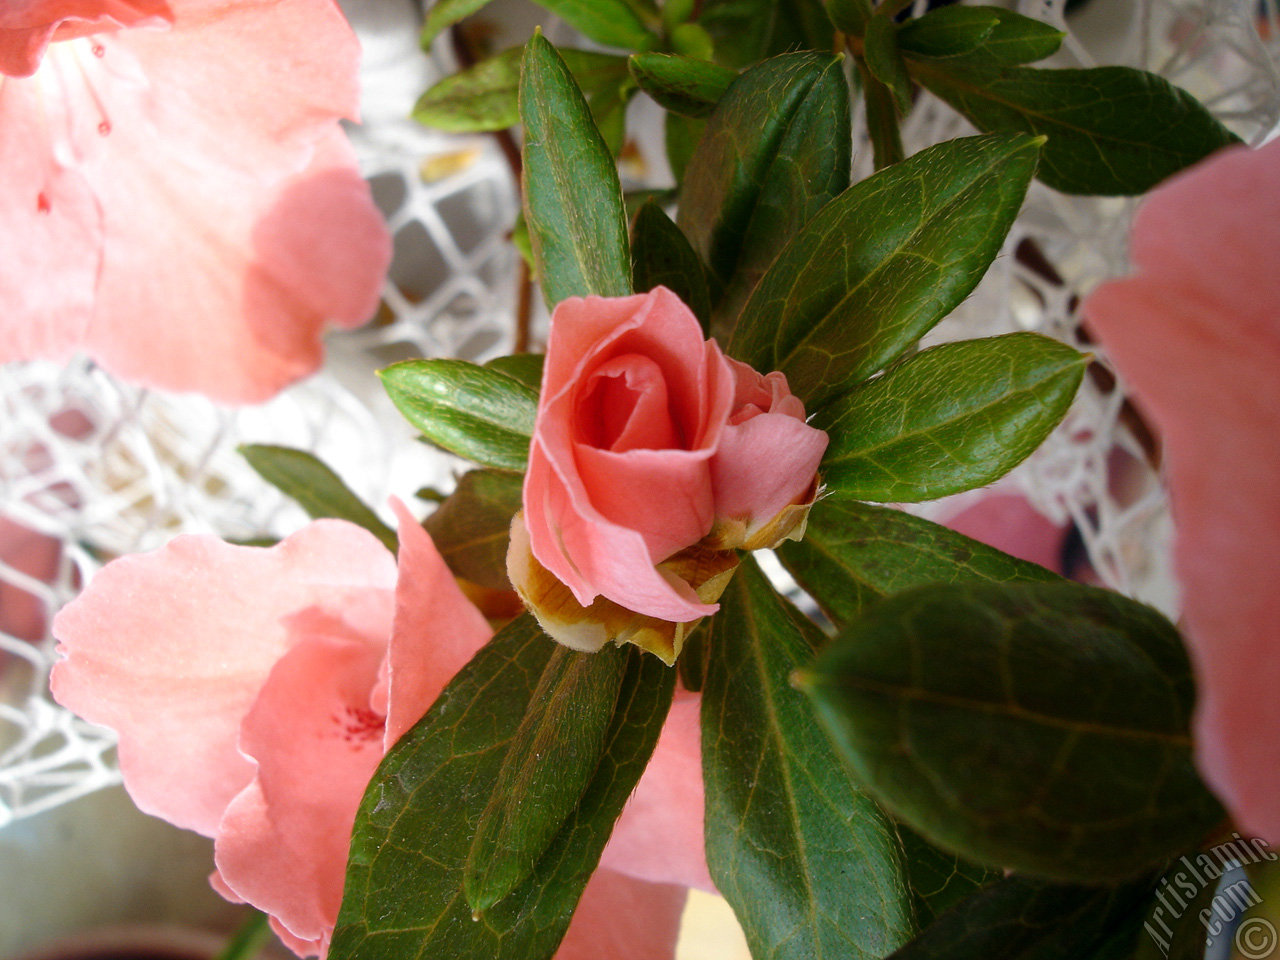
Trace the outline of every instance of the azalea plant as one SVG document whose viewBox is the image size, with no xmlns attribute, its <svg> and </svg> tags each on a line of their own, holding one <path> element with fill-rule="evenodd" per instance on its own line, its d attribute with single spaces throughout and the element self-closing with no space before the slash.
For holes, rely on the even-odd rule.
<svg viewBox="0 0 1280 960">
<path fill-rule="evenodd" d="M 641 54 L 564 56 L 542 37 L 441 84 L 423 103 L 486 126 L 521 122 L 524 219 L 529 255 L 552 315 L 546 354 L 504 357 L 483 365 L 448 359 L 406 361 L 381 372 L 391 399 L 427 441 L 476 463 L 421 526 L 401 503 L 394 531 L 313 456 L 283 447 L 245 448 L 251 463 L 317 519 L 268 549 L 197 537 L 109 565 L 55 621 L 64 656 L 52 680 L 59 701 L 120 733 L 120 770 L 140 807 L 215 838 L 215 888 L 261 909 L 294 952 L 342 959 L 672 957 L 685 888 L 717 889 L 732 904 L 755 957 L 1139 956 L 1174 866 L 1230 832 L 1220 795 L 1249 829 L 1273 830 L 1274 811 L 1243 776 L 1220 698 L 1207 720 L 1211 793 L 1196 767 L 1191 728 L 1196 685 L 1179 630 L 1158 612 L 885 505 L 932 500 L 993 483 L 1029 455 L 1065 416 L 1091 357 L 1032 332 L 920 348 L 920 339 L 971 293 L 1000 250 L 1034 176 L 1057 190 L 1137 194 L 1236 140 L 1187 94 L 1140 70 L 1037 70 L 1063 37 L 1046 25 L 995 7 L 946 7 L 900 25 L 898 3 L 650 4 L 642 0 L 548 3 L 591 38 Z M 618 107 L 638 85 L 681 118 L 675 221 L 652 196 L 629 217 L 616 166 Z M 1232 313 L 1231 286 L 1139 247 L 1144 275 L 1091 300 L 1101 334 L 1170 297 L 1196 317 L 1202 280 Z M 903 156 L 897 124 L 918 83 L 950 101 L 985 132 Z M 851 98 L 866 96 L 878 171 L 851 186 Z M 813 603 L 797 606 L 756 564 L 770 549 Z M 584 93 L 583 62 L 622 61 L 612 93 Z M 1206 942 L 1191 910 L 1165 940 L 1191 958 Z M 482 4 L 442 1 L 427 22 L 432 34 Z M 1163 395 L 1152 374 L 1152 406 L 1163 417 L 1201 394 Z M 1231 636 L 1235 626 L 1197 611 L 1201 637 Z M 1192 180 L 1161 202 L 1185 215 Z M 744 6 L 770 16 L 727 27 Z M 1256 155 L 1233 152 L 1242 173 Z"/>
</svg>

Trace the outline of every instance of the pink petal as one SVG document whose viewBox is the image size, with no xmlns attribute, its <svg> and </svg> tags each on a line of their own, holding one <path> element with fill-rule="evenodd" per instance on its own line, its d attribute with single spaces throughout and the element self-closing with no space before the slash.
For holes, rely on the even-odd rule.
<svg viewBox="0 0 1280 960">
<path fill-rule="evenodd" d="M 125 557 L 100 570 L 83 593 L 56 617 L 52 628 L 65 659 L 54 667 L 51 683 L 56 700 L 86 719 L 114 728 L 120 736 L 119 759 L 127 788 L 141 809 L 212 837 L 229 801 L 249 784 L 255 769 L 236 749 L 240 725 L 273 665 L 297 639 L 297 628 L 339 630 L 345 635 L 389 636 L 395 571 L 391 555 L 371 534 L 343 521 L 317 521 L 270 549 L 231 546 L 208 536 L 183 536 L 154 553 Z"/>
<path fill-rule="evenodd" d="M 1068 528 L 1055 524 L 1034 508 L 1023 496 L 1010 493 L 990 493 L 946 521 L 946 525 L 955 531 L 985 543 L 1014 556 L 1040 565 L 1061 573 L 1062 549 Z"/>
<path fill-rule="evenodd" d="M 173 19 L 168 4 L 161 0 L 7 0 L 0 10 L 0 74 L 12 77 L 26 77 L 35 72 L 49 42 L 96 32 L 108 32 L 118 28 L 141 24 L 162 25 Z"/>
<path fill-rule="evenodd" d="M 827 434 L 786 413 L 763 413 L 740 424 L 725 427 L 719 450 L 711 465 L 717 517 L 750 518 L 756 525 L 768 522 L 787 506 L 800 500 L 811 487 L 820 462 L 828 444 Z"/>
<path fill-rule="evenodd" d="M 1155 191 L 1140 210 L 1133 231 L 1133 251 L 1140 275 L 1104 285 L 1085 303 L 1090 324 L 1164 438 L 1167 475 L 1177 527 L 1176 562 L 1183 589 L 1186 632 L 1198 676 L 1197 759 L 1207 780 L 1228 804 L 1242 830 L 1280 843 L 1280 676 L 1273 598 L 1280 561 L 1280 331 L 1280 271 L 1275 270 L 1280 241 L 1280 141 L 1253 152 L 1243 148 L 1226 150 Z"/>
<path fill-rule="evenodd" d="M 700 697 L 691 693 L 677 696 L 653 756 L 616 825 L 601 860 L 602 866 L 648 882 L 673 884 L 715 892 L 705 859 L 704 830 L 705 806 L 701 764 Z"/>
<path fill-rule="evenodd" d="M 492 636 L 492 630 L 483 615 L 467 600 L 426 531 L 418 523 L 399 500 L 391 501 L 399 521 L 399 577 L 396 589 L 396 611 L 389 656 L 389 710 L 385 740 L 386 750 L 423 716 L 450 680 Z"/>
<path fill-rule="evenodd" d="M 564 940 L 554 960 L 670 960 L 674 957 L 680 922 L 687 896 L 685 888 L 662 884 L 647 883 L 602 868 L 597 870 L 587 885 Z"/>
<path fill-rule="evenodd" d="M 350 837 L 360 799 L 383 753 L 383 718 L 368 709 L 368 699 L 386 649 L 382 643 L 336 639 L 321 635 L 302 638 L 275 665 L 241 726 L 241 752 L 257 762 L 257 777 L 228 805 L 215 841 L 215 861 L 222 883 L 243 900 L 270 914 L 294 936 L 308 942 L 327 940 L 335 925 L 341 900 Z"/>
</svg>

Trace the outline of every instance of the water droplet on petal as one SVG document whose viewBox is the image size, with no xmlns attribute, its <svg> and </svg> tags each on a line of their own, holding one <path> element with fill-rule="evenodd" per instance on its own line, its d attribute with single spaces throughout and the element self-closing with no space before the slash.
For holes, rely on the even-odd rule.
<svg viewBox="0 0 1280 960">
<path fill-rule="evenodd" d="M 111 133 L 112 129 L 110 122 L 103 120 L 98 126 L 98 133 L 103 136 L 107 136 Z"/>
<path fill-rule="evenodd" d="M 91 48 L 91 52 L 95 57 L 100 58 L 104 57 L 106 50 L 100 43 L 94 43 Z"/>
</svg>

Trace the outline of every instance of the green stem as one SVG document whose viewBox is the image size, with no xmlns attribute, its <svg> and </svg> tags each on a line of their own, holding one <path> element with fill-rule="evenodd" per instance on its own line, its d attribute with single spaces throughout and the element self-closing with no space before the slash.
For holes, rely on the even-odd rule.
<svg viewBox="0 0 1280 960">
<path fill-rule="evenodd" d="M 904 159 L 905 155 L 900 132 L 897 109 L 892 92 L 872 75 L 861 58 L 857 62 L 867 106 L 867 124 L 874 151 L 874 166 L 877 171 Z"/>
<path fill-rule="evenodd" d="M 269 917 L 264 913 L 254 910 L 233 935 L 221 953 L 217 956 L 216 960 L 252 960 L 271 937 L 273 933 L 269 925 Z"/>
</svg>

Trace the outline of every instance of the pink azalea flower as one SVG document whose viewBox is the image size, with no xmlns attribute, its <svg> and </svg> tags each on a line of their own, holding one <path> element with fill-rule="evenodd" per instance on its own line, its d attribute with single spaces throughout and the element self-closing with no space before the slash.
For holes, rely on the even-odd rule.
<svg viewBox="0 0 1280 960">
<path fill-rule="evenodd" d="M 231 546 L 209 536 L 181 537 L 155 553 L 128 557 L 107 565 L 54 621 L 64 659 L 53 670 L 54 697 L 77 713 L 118 731 L 120 764 L 126 787 L 142 810 L 215 838 L 215 888 L 232 900 L 248 902 L 270 914 L 275 931 L 298 955 L 325 954 L 339 910 L 349 838 L 361 795 L 384 752 L 419 718 L 492 632 L 481 614 L 466 600 L 425 531 L 398 505 L 401 544 L 398 563 L 371 534 L 343 521 L 317 521 L 269 550 Z M 681 805 L 657 814 L 642 806 L 624 815 L 616 833 L 629 848 L 654 848 L 654 829 L 671 829 L 680 843 L 695 839 L 693 858 L 660 867 L 646 862 L 631 870 L 626 852 L 612 854 L 588 887 L 558 958 L 586 960 L 601 937 L 618 947 L 607 955 L 628 960 L 670 960 L 690 872 L 697 882 L 707 873 L 701 857 L 701 782 L 675 784 L 697 761 L 696 726 L 685 719 L 668 734 L 639 793 Z"/>
<path fill-rule="evenodd" d="M 261 401 L 319 367 L 325 322 L 357 326 L 372 315 L 390 254 L 390 240 L 337 121 L 357 114 L 358 44 L 332 0 L 8 0 L 0 9 L 0 305 L 0 362 L 37 358 L 62 359 L 82 349 L 113 373 L 156 387 L 197 391 L 231 404 Z"/>
<path fill-rule="evenodd" d="M 1259 150 L 1232 147 L 1156 189 L 1140 209 L 1131 236 L 1137 275 L 1101 286 L 1085 303 L 1088 322 L 1163 438 L 1166 472 L 1177 529 L 1176 565 L 1183 592 L 1184 626 L 1197 674 L 1199 703 L 1195 724 L 1197 759 L 1205 778 L 1229 807 L 1241 829 L 1280 844 L 1280 634 L 1273 606 L 1280 563 L 1280 228 L 1280 141 Z"/>
</svg>

